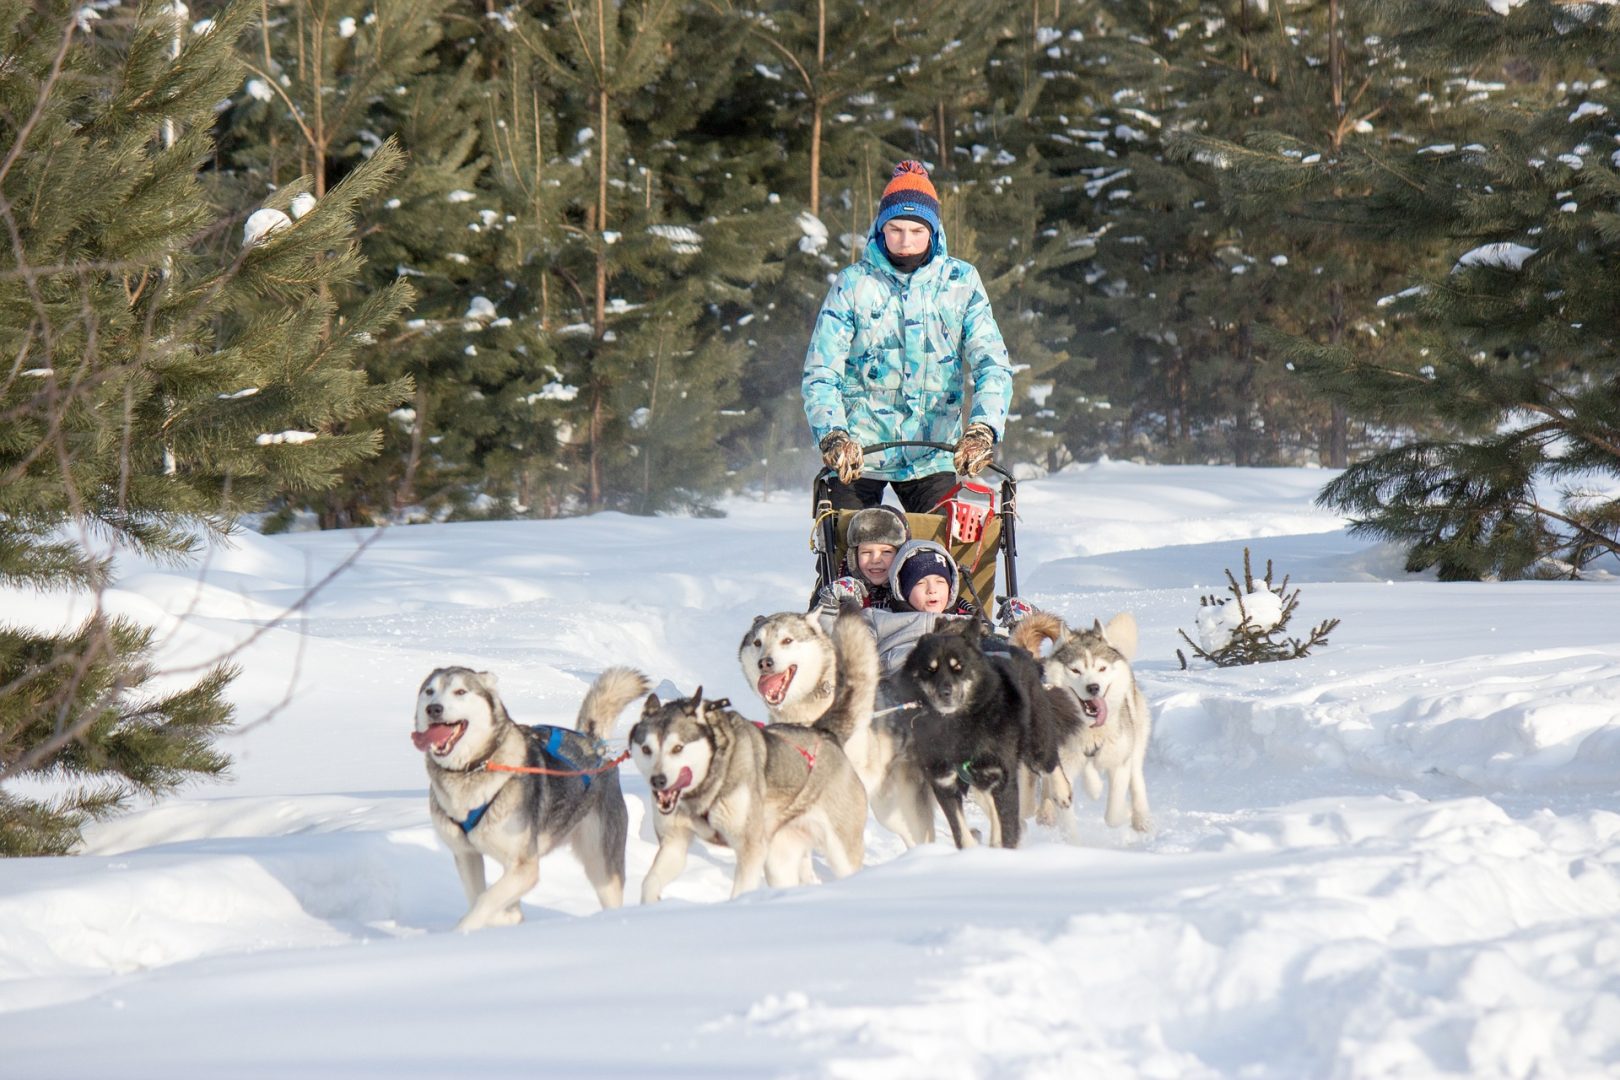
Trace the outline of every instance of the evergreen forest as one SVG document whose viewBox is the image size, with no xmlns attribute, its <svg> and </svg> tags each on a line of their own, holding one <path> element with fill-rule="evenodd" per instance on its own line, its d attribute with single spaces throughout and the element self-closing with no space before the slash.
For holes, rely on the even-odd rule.
<svg viewBox="0 0 1620 1080">
<path fill-rule="evenodd" d="M 939 190 L 951 253 L 979 267 L 1018 375 L 1002 460 L 1032 475 L 1104 456 L 1153 463 L 1325 466 L 1322 501 L 1448 580 L 1575 575 L 1620 547 L 1620 5 L 1542 0 L 679 0 L 160 0 L 0 0 L 0 583 L 92 590 L 109 580 L 104 540 L 183 560 L 245 521 L 267 531 L 591 513 L 713 513 L 722 494 L 805 487 L 817 465 L 798 392 L 805 345 L 830 276 L 857 257 L 895 161 L 925 161 Z M 0 851 L 65 849 L 81 817 L 225 766 L 207 736 L 229 720 L 224 663 L 184 692 L 144 693 L 146 632 L 98 612 L 73 633 L 48 637 L 0 625 L 0 780 L 47 767 L 120 778 L 42 803 L 0 800 Z"/>
</svg>

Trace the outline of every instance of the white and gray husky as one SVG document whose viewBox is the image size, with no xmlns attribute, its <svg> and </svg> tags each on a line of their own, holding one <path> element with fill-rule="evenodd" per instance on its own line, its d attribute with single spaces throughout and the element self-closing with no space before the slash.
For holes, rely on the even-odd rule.
<svg viewBox="0 0 1620 1080">
<path fill-rule="evenodd" d="M 703 701 L 700 687 L 692 697 L 665 703 L 650 695 L 628 741 L 631 757 L 648 781 L 659 848 L 642 886 L 642 903 L 657 902 L 666 886 L 683 870 L 692 838 L 732 848 L 737 855 L 732 897 L 758 887 L 762 876 L 773 888 L 804 883 L 810 874 L 809 852 L 821 852 L 835 876 L 843 877 L 862 866 L 867 802 L 863 787 L 839 745 L 839 733 L 830 726 L 758 725 L 730 710 L 728 700 Z"/>
<path fill-rule="evenodd" d="M 934 818 L 930 789 L 912 757 L 904 751 L 910 732 L 910 714 L 901 711 L 874 713 L 874 702 L 880 675 L 875 639 L 857 607 L 845 606 L 828 631 L 816 613 L 781 613 L 756 618 L 739 645 L 738 659 L 744 675 L 765 704 L 774 723 L 807 726 L 828 721 L 842 733 L 843 748 L 865 787 L 875 819 L 909 846 L 934 840 Z"/>
<path fill-rule="evenodd" d="M 1151 732 L 1151 713 L 1130 666 L 1138 638 L 1136 622 L 1129 613 L 1117 613 L 1106 626 L 1095 620 L 1091 629 L 1075 632 L 1051 614 L 1038 612 L 1022 620 L 1012 634 L 1012 641 L 1040 657 L 1042 641 L 1052 641 L 1052 650 L 1043 660 L 1044 683 L 1073 695 L 1083 713 L 1084 727 L 1062 747 L 1063 767 L 1072 775 L 1078 772 L 1087 796 L 1094 800 L 1102 796 L 1104 777 L 1108 787 L 1105 822 L 1114 828 L 1129 820 L 1132 828 L 1142 833 L 1152 828 L 1143 765 Z M 1078 826 L 1072 815 L 1043 800 L 1038 816 L 1045 823 L 1057 822 L 1072 839 Z"/>
<path fill-rule="evenodd" d="M 498 695 L 495 675 L 458 666 L 434 670 L 422 683 L 417 697 L 413 743 L 427 759 L 430 818 L 453 855 L 470 907 L 455 928 L 464 931 L 521 922 L 520 899 L 538 882 L 540 857 L 569 842 L 605 909 L 622 905 L 627 814 L 616 770 L 606 765 L 603 747 L 621 709 L 648 690 L 646 678 L 631 668 L 606 669 L 587 692 L 578 712 L 577 730 L 515 724 Z M 504 870 L 499 880 L 486 887 L 484 856 L 496 859 Z M 557 776 L 497 771 L 499 767 L 541 768 Z"/>
</svg>

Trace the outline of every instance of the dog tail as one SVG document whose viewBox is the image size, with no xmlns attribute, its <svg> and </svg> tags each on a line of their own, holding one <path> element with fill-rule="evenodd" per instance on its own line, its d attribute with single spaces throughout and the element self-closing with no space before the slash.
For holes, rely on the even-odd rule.
<svg viewBox="0 0 1620 1080">
<path fill-rule="evenodd" d="M 858 607 L 851 603 L 842 607 L 830 630 L 837 662 L 837 675 L 833 702 L 812 726 L 833 736 L 843 746 L 858 729 L 871 723 L 875 697 L 880 672 L 875 640 Z"/>
<path fill-rule="evenodd" d="M 1059 643 L 1066 634 L 1066 626 L 1060 618 L 1047 612 L 1035 611 L 1018 622 L 1010 636 L 1011 643 L 1024 649 L 1037 658 L 1041 657 L 1041 647 L 1043 642 Z"/>
<path fill-rule="evenodd" d="M 1137 623 L 1131 613 L 1122 611 L 1112 617 L 1103 629 L 1104 637 L 1128 661 L 1134 660 L 1138 646 L 1139 635 Z"/>
<path fill-rule="evenodd" d="M 630 703 L 650 691 L 650 683 L 645 675 L 631 667 L 617 666 L 604 670 L 589 689 L 579 709 L 576 727 L 580 732 L 598 740 L 606 740 L 611 735 L 619 714 Z"/>
</svg>

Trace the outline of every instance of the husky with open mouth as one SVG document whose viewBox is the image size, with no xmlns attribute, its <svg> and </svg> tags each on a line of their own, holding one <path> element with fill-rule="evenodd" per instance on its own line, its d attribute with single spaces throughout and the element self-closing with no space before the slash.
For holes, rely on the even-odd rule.
<svg viewBox="0 0 1620 1080">
<path fill-rule="evenodd" d="M 622 709 L 649 689 L 645 676 L 627 667 L 608 668 L 597 678 L 580 705 L 576 729 L 515 724 L 497 692 L 495 675 L 462 667 L 434 670 L 419 687 L 412 741 L 424 754 L 429 780 L 429 808 L 434 827 L 452 852 L 470 906 L 455 929 L 465 931 L 522 922 L 520 899 L 538 882 L 540 857 L 569 843 L 605 909 L 622 905 L 628 815 L 617 775 L 604 746 Z M 499 880 L 486 887 L 485 856 L 498 860 L 504 870 Z M 509 767 L 540 768 L 554 775 L 500 771 Z"/>
<path fill-rule="evenodd" d="M 646 778 L 659 848 L 643 883 L 641 901 L 652 904 L 683 869 L 691 839 L 729 847 L 737 854 L 732 897 L 758 887 L 762 877 L 774 888 L 805 883 L 811 850 L 821 853 L 834 875 L 842 878 L 862 866 L 867 799 L 862 784 L 840 746 L 840 735 L 829 726 L 757 725 L 732 710 L 725 699 L 703 701 L 701 687 L 690 697 L 665 703 L 650 695 L 628 741 L 631 758 Z"/>
<path fill-rule="evenodd" d="M 1118 613 L 1105 625 L 1095 619 L 1092 628 L 1075 632 L 1054 615 L 1038 612 L 1020 622 L 1011 639 L 1039 657 L 1044 642 L 1051 641 L 1052 649 L 1042 662 L 1045 684 L 1073 696 L 1082 711 L 1085 727 L 1063 747 L 1063 763 L 1071 775 L 1078 771 L 1086 794 L 1094 801 L 1102 796 L 1104 777 L 1109 783 L 1104 821 L 1113 828 L 1129 821 L 1134 830 L 1145 833 L 1152 827 L 1144 774 L 1144 763 L 1151 731 L 1150 708 L 1135 679 L 1131 664 L 1137 646 L 1138 628 L 1130 613 Z M 1078 830 L 1072 813 L 1043 801 L 1038 816 L 1043 822 L 1056 822 L 1072 839 Z"/>
<path fill-rule="evenodd" d="M 900 837 L 907 847 L 934 840 L 934 818 L 927 785 L 904 748 L 910 733 L 909 715 L 893 710 L 874 711 L 881 671 L 873 635 L 857 607 L 847 607 L 828 620 L 814 612 L 806 614 L 788 612 L 756 617 L 739 646 L 738 658 L 743 673 L 767 707 L 774 724 L 823 725 L 836 732 L 867 793 L 872 812 L 879 823 Z"/>
</svg>

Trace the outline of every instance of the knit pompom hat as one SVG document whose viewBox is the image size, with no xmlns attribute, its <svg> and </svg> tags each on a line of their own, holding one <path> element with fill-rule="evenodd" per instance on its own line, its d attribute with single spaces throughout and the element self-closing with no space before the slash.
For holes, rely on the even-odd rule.
<svg viewBox="0 0 1620 1080">
<path fill-rule="evenodd" d="M 927 224 L 936 240 L 941 230 L 940 209 L 937 192 L 923 164 L 914 160 L 903 160 L 896 166 L 892 178 L 884 190 L 871 234 L 877 236 L 888 221 L 902 217 L 915 219 Z"/>
<path fill-rule="evenodd" d="M 908 522 L 900 511 L 890 506 L 881 505 L 857 511 L 849 520 L 846 532 L 846 546 L 853 557 L 861 544 L 885 544 L 898 548 L 910 538 Z"/>
</svg>

